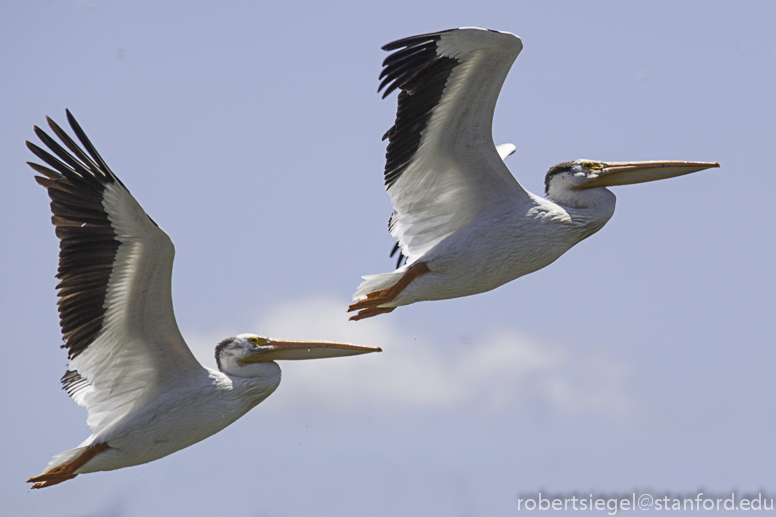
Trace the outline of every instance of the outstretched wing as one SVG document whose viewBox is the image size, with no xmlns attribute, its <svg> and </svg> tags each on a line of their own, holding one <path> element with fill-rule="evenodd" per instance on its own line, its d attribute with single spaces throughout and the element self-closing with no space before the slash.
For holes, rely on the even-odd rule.
<svg viewBox="0 0 776 517">
<path fill-rule="evenodd" d="M 396 89 L 400 89 L 396 122 L 384 137 L 389 139 L 386 156 L 385 184 L 395 209 L 388 228 L 411 263 L 448 236 L 480 216 L 509 210 L 518 200 L 527 200 L 528 195 L 507 169 L 492 140 L 492 118 L 499 92 L 513 62 L 523 47 L 521 40 L 513 34 L 474 28 L 463 28 L 416 36 L 396 41 L 382 48 L 394 52 L 384 60 L 379 91 L 385 88 L 384 97 Z"/>
<path fill-rule="evenodd" d="M 88 407 L 88 425 L 96 433 L 141 405 L 165 386 L 173 384 L 181 378 L 204 371 L 185 344 L 174 317 L 171 295 L 171 275 L 175 248 L 167 234 L 156 225 L 102 159 L 68 110 L 67 118 L 83 149 L 49 118 L 49 126 L 67 150 L 37 126 L 34 130 L 49 152 L 29 142 L 27 147 L 49 167 L 28 163 L 39 175 L 35 180 L 47 190 L 51 199 L 52 219 L 60 245 L 58 288 L 60 323 L 70 362 L 69 368 L 62 379 L 63 386 L 79 405 Z"/>
</svg>

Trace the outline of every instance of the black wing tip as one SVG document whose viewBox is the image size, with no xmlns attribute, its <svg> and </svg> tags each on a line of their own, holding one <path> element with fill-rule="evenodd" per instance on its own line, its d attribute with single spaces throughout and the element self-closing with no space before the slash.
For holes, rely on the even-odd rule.
<svg viewBox="0 0 776 517">
<path fill-rule="evenodd" d="M 34 125 L 33 130 L 40 140 L 40 146 L 29 141 L 25 142 L 27 148 L 47 166 L 26 162 L 41 176 L 35 175 L 36 182 L 47 189 L 51 202 L 52 222 L 56 228 L 56 235 L 60 242 L 59 266 L 56 277 L 62 280 L 57 287 L 60 324 L 69 359 L 73 359 L 89 347 L 103 329 L 107 290 L 117 251 L 120 245 L 106 209 L 102 202 L 104 190 L 109 183 L 119 182 L 101 158 L 70 111 L 66 110 L 67 119 L 81 146 L 49 117 L 45 117 L 53 135 Z M 62 380 L 63 386 L 71 396 L 89 383 L 76 372 L 68 370 Z"/>
<path fill-rule="evenodd" d="M 101 183 L 110 182 L 116 182 L 126 189 L 125 185 L 110 169 L 107 164 L 102 158 L 70 110 L 66 108 L 65 113 L 70 127 L 80 143 L 76 143 L 70 135 L 50 117 L 46 116 L 47 123 L 55 135 L 69 150 L 62 148 L 60 144 L 45 131 L 36 125 L 33 126 L 34 132 L 49 150 L 45 150 L 26 140 L 28 149 L 52 166 L 67 176 L 66 172 L 62 171 L 46 158 L 54 158 L 48 151 L 52 152 L 73 168 L 83 177 L 93 177 Z"/>
<path fill-rule="evenodd" d="M 84 133 L 81 127 L 75 118 L 72 114 L 70 110 L 66 108 L 65 113 L 66 111 L 66 117 L 70 126 L 76 133 L 80 132 Z"/>
<path fill-rule="evenodd" d="M 64 132 L 58 124 L 51 118 L 47 116 L 46 118 L 49 126 L 54 133 L 58 136 L 64 133 Z"/>
<path fill-rule="evenodd" d="M 91 384 L 88 380 L 80 375 L 77 371 L 68 369 L 60 380 L 63 389 L 72 397 L 79 391 L 87 387 Z"/>
<path fill-rule="evenodd" d="M 78 125 L 69 109 L 66 108 L 65 111 L 66 117 L 71 125 L 74 123 Z M 59 128 L 58 124 L 53 120 L 50 116 L 46 115 L 46 119 L 47 123 L 52 129 Z M 37 125 L 33 125 L 34 129 L 37 134 L 37 131 L 41 131 Z"/>
<path fill-rule="evenodd" d="M 385 51 L 391 51 L 406 47 L 414 46 L 421 43 L 429 41 L 438 41 L 443 34 L 453 31 L 458 29 L 451 29 L 435 32 L 412 36 L 393 41 L 382 46 L 381 49 Z"/>
<path fill-rule="evenodd" d="M 42 137 L 41 135 L 46 135 L 45 131 L 38 126 L 34 124 L 33 129 L 34 133 L 42 140 L 45 136 Z"/>
<path fill-rule="evenodd" d="M 378 87 L 378 93 L 384 90 L 382 97 L 384 99 L 396 89 L 409 90 L 409 93 L 414 93 L 412 88 L 413 80 L 416 76 L 430 76 L 428 68 L 438 59 L 448 60 L 438 52 L 438 42 L 444 34 L 458 29 L 430 33 L 400 39 L 383 46 L 383 50 L 393 51 L 382 63 L 383 68 L 378 79 L 382 81 Z"/>
<path fill-rule="evenodd" d="M 398 85 L 394 84 L 384 91 L 380 99 L 384 99 L 392 92 L 397 89 Z M 378 89 L 379 94 L 382 89 L 386 83 L 382 83 Z M 385 139 L 384 137 L 383 140 Z"/>
<path fill-rule="evenodd" d="M 398 256 L 396 264 L 396 270 L 401 266 L 402 259 L 406 263 L 408 257 L 404 255 L 402 251 L 399 242 L 396 242 L 389 256 L 390 259 L 398 252 Z"/>
</svg>

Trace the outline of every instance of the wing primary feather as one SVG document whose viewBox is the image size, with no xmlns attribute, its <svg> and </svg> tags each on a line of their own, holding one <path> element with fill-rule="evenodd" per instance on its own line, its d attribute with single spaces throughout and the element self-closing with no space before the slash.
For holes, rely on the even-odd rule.
<svg viewBox="0 0 776 517">
<path fill-rule="evenodd" d="M 414 58 L 402 62 L 393 67 L 384 69 L 380 78 L 384 78 L 378 88 L 378 92 L 382 90 L 388 83 L 394 82 L 389 90 L 384 93 L 383 98 L 395 89 L 399 87 L 411 77 L 419 72 L 428 61 L 428 58 L 424 52 Z"/>
<path fill-rule="evenodd" d="M 99 165 L 102 172 L 110 177 L 121 185 L 126 189 L 126 187 L 121 181 L 110 169 L 106 163 L 101 157 L 76 120 L 69 110 L 66 110 L 67 119 L 71 127 L 86 150 Z"/>
<path fill-rule="evenodd" d="M 36 145 L 28 141 L 26 143 L 29 150 L 39 158 L 45 162 L 55 170 L 62 176 L 78 176 L 77 172 Z M 36 125 L 35 130 L 39 129 Z"/>
<path fill-rule="evenodd" d="M 419 46 L 407 48 L 403 50 L 394 53 L 384 60 L 383 65 L 383 69 L 379 78 L 389 75 L 397 75 L 404 66 L 417 62 L 420 59 L 425 60 L 429 52 L 436 53 L 436 41 L 430 41 L 427 43 Z"/>
<path fill-rule="evenodd" d="M 73 359 L 86 349 L 101 331 L 105 312 L 105 298 L 117 251 L 120 245 L 103 203 L 104 191 L 107 185 L 119 181 L 106 165 L 71 113 L 67 111 L 69 123 L 87 152 L 79 148 L 58 125 L 48 118 L 51 129 L 71 154 L 40 128 L 35 127 L 35 133 L 51 153 L 27 141 L 28 148 L 52 169 L 30 162 L 31 168 L 44 177 L 36 176 L 36 181 L 47 190 L 51 201 L 52 222 L 60 242 L 60 258 L 57 272 L 60 324 L 69 358 Z M 76 381 L 68 382 L 67 386 L 74 386 Z"/>
<path fill-rule="evenodd" d="M 98 172 L 100 171 L 100 167 L 75 143 L 59 125 L 54 122 L 51 118 L 47 117 L 47 121 L 49 126 L 56 135 L 68 148 L 72 152 L 84 163 L 88 166 L 90 170 Z"/>
<path fill-rule="evenodd" d="M 424 66 L 438 58 L 442 58 L 437 52 L 437 43 L 440 37 L 439 35 L 431 34 L 423 37 L 409 38 L 392 43 L 382 48 L 386 50 L 391 50 L 402 47 L 407 47 L 392 54 L 385 59 L 379 79 L 385 78 L 378 87 L 378 92 L 387 86 L 383 94 L 383 99 L 396 89 L 400 88 L 416 75 L 423 72 Z"/>
<path fill-rule="evenodd" d="M 401 39 L 385 45 L 383 49 L 388 51 L 396 50 L 384 60 L 378 90 L 383 92 L 383 99 L 396 89 L 400 89 L 395 124 L 384 134 L 383 139 L 388 139 L 384 177 L 386 190 L 394 183 L 408 166 L 419 147 L 422 135 L 434 110 L 440 101 L 452 70 L 460 63 L 458 59 L 441 56 L 438 52 L 438 43 L 442 35 L 448 31 L 444 31 Z"/>
<path fill-rule="evenodd" d="M 436 41 L 445 33 L 450 32 L 456 29 L 447 30 L 408 37 L 391 42 L 380 48 L 385 51 L 391 51 L 403 47 L 413 46 L 430 40 Z"/>
<path fill-rule="evenodd" d="M 73 157 L 53 139 L 46 133 L 37 126 L 34 126 L 34 130 L 36 134 L 45 145 L 61 160 L 65 163 L 73 170 L 83 177 L 87 177 L 89 173 L 82 163 Z"/>
<path fill-rule="evenodd" d="M 52 180 L 54 186 L 49 189 L 50 198 L 56 203 L 63 205 L 67 205 L 81 207 L 85 206 L 93 210 L 103 211 L 101 206 L 102 192 L 84 192 L 83 183 L 76 180 L 72 181 L 68 181 L 68 179 L 63 177 L 62 180 Z M 84 201 L 88 201 L 87 205 Z"/>
<path fill-rule="evenodd" d="M 395 71 L 399 67 L 403 66 L 405 63 L 410 62 L 416 57 L 423 52 L 436 47 L 436 41 L 431 40 L 427 43 L 422 45 L 407 48 L 393 53 L 384 60 L 382 65 L 384 68 L 380 75 L 380 78 Z"/>
<path fill-rule="evenodd" d="M 64 334 L 76 330 L 82 326 L 97 320 L 102 321 L 104 317 L 100 315 L 96 317 L 92 316 L 93 312 L 87 313 L 86 309 L 91 309 L 91 311 L 95 311 L 99 310 L 99 304 L 92 301 L 90 302 L 83 301 L 81 303 L 85 306 L 78 312 L 68 316 L 68 324 L 62 328 Z M 78 302 L 81 298 L 88 300 L 88 296 L 79 297 Z"/>
<path fill-rule="evenodd" d="M 70 358 L 75 357 L 86 349 L 94 338 L 101 330 L 104 316 L 99 316 L 87 324 L 85 324 L 71 332 L 67 332 L 63 331 L 63 337 L 66 343 L 61 347 L 68 349 L 68 354 Z"/>
<path fill-rule="evenodd" d="M 60 174 L 48 168 L 33 162 L 26 162 L 29 167 L 33 168 L 37 172 L 46 178 L 35 176 L 36 181 L 40 184 L 46 188 L 50 188 L 43 183 L 42 182 L 55 180 L 60 177 Z"/>
<path fill-rule="evenodd" d="M 457 64 L 457 60 L 441 57 L 436 57 L 413 74 L 407 78 L 401 86 L 401 89 L 413 96 L 421 87 L 425 87 L 436 82 L 441 82 L 442 90 L 447 79 L 447 75 L 442 75 L 447 71 Z"/>
</svg>

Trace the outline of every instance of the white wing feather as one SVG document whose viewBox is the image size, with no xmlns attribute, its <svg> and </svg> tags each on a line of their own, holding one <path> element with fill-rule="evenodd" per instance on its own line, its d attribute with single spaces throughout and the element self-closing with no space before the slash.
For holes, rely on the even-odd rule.
<svg viewBox="0 0 776 517">
<path fill-rule="evenodd" d="M 499 92 L 513 62 L 522 48 L 521 40 L 512 34 L 476 29 L 460 29 L 442 33 L 437 46 L 437 54 L 454 58 L 460 62 L 451 72 L 438 105 L 434 110 L 422 135 L 420 146 L 407 167 L 388 189 L 395 211 L 390 230 L 401 246 L 410 263 L 418 259 L 446 237 L 467 225 L 477 217 L 506 211 L 529 196 L 506 167 L 492 140 L 492 118 Z"/>
<path fill-rule="evenodd" d="M 151 221 L 132 195 L 120 183 L 111 183 L 106 188 L 103 203 L 120 242 L 107 291 L 105 304 L 106 312 L 102 330 L 88 348 L 71 361 L 69 369 L 75 370 L 91 384 L 74 394 L 75 401 L 88 409 L 88 424 L 94 434 L 102 432 L 114 422 L 141 406 L 166 386 L 172 386 L 179 379 L 205 372 L 183 340 L 174 317 L 171 294 L 171 276 L 174 253 L 174 247 L 168 235 Z"/>
</svg>

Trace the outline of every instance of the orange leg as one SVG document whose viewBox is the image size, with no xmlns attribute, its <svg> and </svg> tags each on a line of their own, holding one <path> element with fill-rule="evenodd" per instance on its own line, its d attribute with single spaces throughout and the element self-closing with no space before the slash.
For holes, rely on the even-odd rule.
<svg viewBox="0 0 776 517">
<path fill-rule="evenodd" d="M 349 306 L 348 312 L 359 311 L 356 315 L 350 317 L 350 319 L 355 321 L 366 318 L 393 311 L 396 307 L 378 307 L 381 305 L 389 302 L 393 300 L 416 278 L 421 275 L 430 271 L 425 262 L 419 262 L 411 265 L 397 283 L 389 288 L 373 292 L 368 294 L 366 299 L 361 300 Z"/>
<path fill-rule="evenodd" d="M 110 448 L 106 443 L 98 443 L 90 446 L 74 460 L 66 464 L 60 465 L 41 475 L 28 479 L 27 482 L 36 483 L 31 487 L 34 489 L 43 488 L 55 485 L 67 480 L 71 479 L 77 476 L 75 472 L 84 465 L 96 455 Z"/>
</svg>

